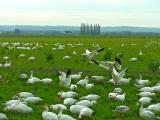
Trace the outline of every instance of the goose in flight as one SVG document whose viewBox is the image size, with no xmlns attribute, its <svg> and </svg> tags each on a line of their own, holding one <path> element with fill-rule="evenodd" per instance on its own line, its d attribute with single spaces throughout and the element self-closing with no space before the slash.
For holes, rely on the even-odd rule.
<svg viewBox="0 0 160 120">
<path fill-rule="evenodd" d="M 121 60 L 120 59 L 116 57 L 114 61 L 113 62 L 111 61 L 99 61 L 99 62 L 93 59 L 92 60 L 95 64 L 108 71 L 111 70 L 112 70 L 113 66 L 115 66 L 117 70 L 121 70 Z"/>
<path fill-rule="evenodd" d="M 92 60 L 94 56 L 95 55 L 96 55 L 100 52 L 104 50 L 106 48 L 102 48 L 95 50 L 91 51 L 90 49 L 86 49 L 86 52 L 82 54 L 81 55 L 86 57 L 87 59 Z"/>
</svg>

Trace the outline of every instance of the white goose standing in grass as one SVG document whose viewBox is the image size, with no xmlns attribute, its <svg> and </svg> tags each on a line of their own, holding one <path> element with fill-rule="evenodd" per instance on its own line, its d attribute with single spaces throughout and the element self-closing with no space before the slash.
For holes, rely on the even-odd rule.
<svg viewBox="0 0 160 120">
<path fill-rule="evenodd" d="M 63 114 L 61 108 L 58 115 L 58 120 L 77 120 L 72 117 L 66 114 Z"/>
<path fill-rule="evenodd" d="M 117 95 L 117 93 L 112 92 L 108 94 L 108 98 L 111 99 L 115 99 Z"/>
<path fill-rule="evenodd" d="M 71 83 L 71 79 L 70 75 L 71 71 L 69 70 L 68 69 L 67 73 L 66 73 L 59 71 L 60 75 L 59 77 L 60 81 L 60 84 L 65 87 L 69 87 Z"/>
<path fill-rule="evenodd" d="M 66 98 L 63 102 L 64 105 L 69 106 L 70 106 L 76 103 L 78 101 L 76 99 L 72 98 Z"/>
<path fill-rule="evenodd" d="M 33 71 L 31 71 L 31 73 L 30 77 L 27 81 L 27 83 L 32 84 L 37 83 L 42 81 L 38 78 L 36 77 L 33 77 Z"/>
<path fill-rule="evenodd" d="M 37 103 L 42 102 L 40 101 L 44 100 L 39 97 L 33 97 L 35 96 L 31 97 L 28 97 L 24 99 L 25 102 L 30 103 L 36 104 Z"/>
<path fill-rule="evenodd" d="M 89 95 L 81 97 L 80 100 L 87 100 L 92 101 L 96 101 L 101 97 L 99 95 L 95 94 L 89 94 Z"/>
<path fill-rule="evenodd" d="M 70 108 L 70 112 L 74 114 L 78 114 L 78 116 L 83 108 L 88 108 L 86 106 L 78 105 L 71 105 Z"/>
<path fill-rule="evenodd" d="M 121 105 L 117 107 L 114 109 L 115 112 L 124 113 L 128 112 L 130 109 L 129 107 L 124 105 Z"/>
<path fill-rule="evenodd" d="M 45 78 L 40 81 L 45 84 L 49 84 L 53 82 L 54 81 L 50 78 Z"/>
<path fill-rule="evenodd" d="M 21 92 L 17 94 L 18 96 L 24 98 L 33 97 L 34 96 L 33 93 L 29 92 Z"/>
<path fill-rule="evenodd" d="M 91 80 L 92 80 L 98 83 L 98 82 L 102 82 L 105 78 L 104 76 L 91 76 Z"/>
<path fill-rule="evenodd" d="M 74 55 L 77 55 L 77 52 L 75 50 L 71 53 Z"/>
<path fill-rule="evenodd" d="M 27 105 L 27 103 L 19 98 L 18 96 L 15 97 L 19 99 L 15 100 L 17 99 L 6 101 L 4 102 L 3 105 L 8 106 L 10 106 L 17 103 L 21 103 L 20 102 L 26 105 Z"/>
<path fill-rule="evenodd" d="M 26 74 L 20 74 L 19 77 L 20 80 L 26 80 L 28 77 L 28 75 Z"/>
<path fill-rule="evenodd" d="M 4 68 L 10 68 L 12 64 L 11 65 L 11 61 L 10 63 L 7 59 L 6 61 L 3 65 Z"/>
<path fill-rule="evenodd" d="M 136 80 L 136 84 L 139 84 L 145 86 L 145 85 L 149 85 L 150 81 L 149 83 L 149 80 L 144 80 L 142 79 L 142 75 L 140 75 L 140 78 Z"/>
<path fill-rule="evenodd" d="M 74 80 L 79 80 L 81 78 L 82 74 L 82 72 L 77 73 L 79 74 L 74 74 L 70 75 L 71 79 Z"/>
<path fill-rule="evenodd" d="M 58 112 L 59 110 L 63 111 L 67 110 L 67 107 L 65 105 L 61 104 L 54 104 L 56 105 L 51 105 L 50 108 L 53 109 L 53 110 Z"/>
<path fill-rule="evenodd" d="M 152 99 L 153 98 L 147 97 L 144 97 L 140 98 L 137 104 L 140 103 L 144 105 L 147 105 L 151 103 Z"/>
<path fill-rule="evenodd" d="M 154 119 L 159 118 L 155 115 L 156 114 L 152 112 L 146 108 L 143 108 L 143 104 L 139 104 L 141 105 L 139 114 L 140 116 L 141 117 L 147 119 Z"/>
<path fill-rule="evenodd" d="M 89 81 L 89 77 L 87 75 L 84 79 L 80 80 L 76 83 L 78 86 L 85 87 L 86 83 L 87 85 Z"/>
<path fill-rule="evenodd" d="M 135 94 L 141 97 L 152 97 L 156 95 L 155 93 L 147 92 L 140 92 L 139 94 Z"/>
<path fill-rule="evenodd" d="M 153 87 L 144 87 L 138 90 L 141 92 L 154 92 L 154 91 Z"/>
<path fill-rule="evenodd" d="M 69 88 L 71 91 L 76 91 L 77 89 L 77 85 L 71 84 Z"/>
<path fill-rule="evenodd" d="M 74 98 L 79 94 L 73 91 L 67 91 L 69 92 L 60 91 L 62 92 L 58 92 L 58 95 L 63 99 L 70 98 Z"/>
<path fill-rule="evenodd" d="M 124 93 L 121 95 L 117 94 L 115 98 L 114 99 L 119 101 L 124 102 L 126 94 Z"/>
<path fill-rule="evenodd" d="M 115 93 L 122 94 L 123 92 L 121 88 L 114 88 L 113 92 Z"/>
<path fill-rule="evenodd" d="M 64 55 L 63 60 L 71 59 L 71 57 L 69 56 L 65 56 Z"/>
<path fill-rule="evenodd" d="M 139 50 L 139 56 L 142 56 L 143 55 L 142 50 Z"/>
<path fill-rule="evenodd" d="M 85 86 L 85 87 L 87 90 L 92 89 L 95 85 L 92 83 L 87 83 Z"/>
<path fill-rule="evenodd" d="M 81 119 L 83 117 L 87 117 L 91 118 L 94 112 L 91 108 L 85 107 L 87 108 L 82 108 L 82 110 L 81 110 L 79 115 L 78 118 Z"/>
<path fill-rule="evenodd" d="M 0 120 L 7 120 L 8 118 L 5 114 L 1 113 L 0 114 Z"/>
<path fill-rule="evenodd" d="M 87 107 L 91 107 L 93 105 L 98 103 L 95 101 L 83 100 L 80 101 L 74 104 L 77 105 L 82 105 Z"/>
<path fill-rule="evenodd" d="M 48 112 L 48 106 L 43 107 L 46 109 L 42 112 L 42 116 L 43 120 L 58 120 L 58 116 L 54 113 L 52 112 Z"/>
<path fill-rule="evenodd" d="M 16 112 L 21 113 L 28 113 L 33 112 L 32 108 L 31 108 L 19 101 L 9 106 L 6 106 L 4 109 L 4 111 Z"/>
<path fill-rule="evenodd" d="M 158 114 L 159 112 L 160 114 L 160 103 L 156 103 L 158 104 L 153 104 L 148 106 L 147 109 L 153 112 Z"/>
<path fill-rule="evenodd" d="M 30 57 L 26 60 L 29 61 L 35 61 L 36 59 L 36 57 Z"/>
</svg>

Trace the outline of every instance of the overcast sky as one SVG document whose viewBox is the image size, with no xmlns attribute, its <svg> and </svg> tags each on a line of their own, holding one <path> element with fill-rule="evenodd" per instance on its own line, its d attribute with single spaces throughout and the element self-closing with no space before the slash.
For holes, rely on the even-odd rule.
<svg viewBox="0 0 160 120">
<path fill-rule="evenodd" d="M 0 23 L 1 25 L 8 24 L 17 24 L 21 25 L 23 24 L 28 25 L 26 24 L 33 25 L 79 25 L 83 22 L 88 23 L 98 23 L 103 26 L 133 26 L 156 27 L 160 27 L 160 0 L 0 0 Z"/>
</svg>

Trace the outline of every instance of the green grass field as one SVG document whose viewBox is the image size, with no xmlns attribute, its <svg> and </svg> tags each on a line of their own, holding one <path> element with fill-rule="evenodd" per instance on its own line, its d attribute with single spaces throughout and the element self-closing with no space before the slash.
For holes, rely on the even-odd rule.
<svg viewBox="0 0 160 120">
<path fill-rule="evenodd" d="M 67 90 L 59 85 L 59 80 L 56 71 L 60 70 L 65 71 L 70 68 L 74 74 L 81 71 L 86 75 L 102 75 L 108 79 L 101 84 L 97 84 L 93 89 L 89 90 L 82 88 L 78 88 L 79 97 L 86 95 L 90 93 L 96 93 L 102 97 L 98 100 L 98 104 L 92 107 L 95 111 L 95 115 L 91 118 L 94 120 L 139 120 L 143 119 L 139 117 L 139 106 L 135 106 L 139 98 L 135 95 L 138 93 L 137 89 L 133 85 L 135 79 L 139 77 L 139 73 L 143 75 L 143 78 L 151 80 L 151 85 L 153 85 L 160 80 L 160 70 L 153 72 L 148 68 L 149 64 L 155 60 L 160 58 L 160 44 L 154 43 L 155 42 L 160 42 L 160 36 L 120 36 L 115 37 L 107 36 L 54 36 L 0 36 L 0 42 L 28 42 L 33 43 L 37 42 L 44 45 L 44 47 L 36 50 L 18 50 L 14 49 L 10 50 L 6 47 L 0 47 L 0 63 L 3 63 L 5 61 L 1 58 L 5 56 L 10 57 L 12 63 L 12 67 L 7 69 L 3 68 L 0 68 L 0 74 L 4 77 L 4 81 L 0 81 L 0 112 L 4 113 L 8 116 L 9 120 L 42 120 L 41 114 L 43 110 L 43 105 L 50 105 L 63 102 L 63 100 L 58 97 L 57 93 L 62 90 Z M 84 60 L 81 55 L 85 50 L 87 48 L 96 49 L 91 45 L 94 43 L 98 43 L 102 47 L 107 48 L 112 48 L 112 60 L 114 60 L 114 56 L 118 53 L 123 53 L 122 63 L 124 68 L 129 66 L 129 70 L 127 73 L 127 77 L 131 77 L 133 79 L 129 85 L 124 85 L 120 86 L 126 94 L 126 99 L 124 103 L 113 101 L 108 99 L 108 93 L 114 89 L 114 86 L 107 83 L 108 80 L 111 79 L 111 75 L 103 69 L 93 64 L 88 64 L 88 60 Z M 29 105 L 33 108 L 34 112 L 29 114 L 22 114 L 6 112 L 3 111 L 4 106 L 2 105 L 4 101 L 10 100 L 12 96 L 21 91 L 26 91 L 31 92 L 45 100 L 42 103 L 34 105 Z M 53 83 L 50 85 L 45 85 L 40 83 L 32 85 L 28 85 L 25 81 L 19 80 L 18 77 L 21 73 L 25 73 L 29 75 L 31 70 L 34 70 L 34 75 L 40 78 L 49 77 L 53 79 Z M 68 46 L 63 50 L 52 50 L 55 43 L 59 43 L 63 44 L 72 43 L 70 44 L 81 43 L 85 46 L 79 46 L 72 48 Z M 118 113 L 113 112 L 112 109 L 117 106 L 123 104 L 129 106 L 131 110 L 127 113 L 122 115 Z M 132 57 L 137 57 L 140 49 L 142 50 L 143 54 L 143 60 L 141 61 L 131 63 L 129 60 Z M 104 60 L 104 51 L 94 58 L 97 60 Z M 152 102 L 155 103 L 160 102 L 160 95 L 158 92 Z M 35 56 L 37 60 L 33 62 L 28 62 L 27 58 L 31 56 Z M 66 55 L 72 56 L 70 60 L 63 60 L 62 57 Z M 26 54 L 26 58 L 19 58 L 18 55 L 22 53 Z M 54 58 L 49 62 L 46 57 L 50 55 Z M 76 50 L 78 54 L 77 56 L 72 55 L 73 50 Z M 128 45 L 123 47 L 120 45 L 124 43 Z M 68 112 L 73 117 L 77 118 L 77 116 L 72 114 Z M 146 44 L 149 47 L 145 47 Z"/>
</svg>

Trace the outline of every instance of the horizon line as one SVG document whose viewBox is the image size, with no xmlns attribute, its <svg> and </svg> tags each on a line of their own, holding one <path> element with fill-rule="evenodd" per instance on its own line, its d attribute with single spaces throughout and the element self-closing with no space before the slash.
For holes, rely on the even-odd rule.
<svg viewBox="0 0 160 120">
<path fill-rule="evenodd" d="M 41 27 L 46 26 L 56 27 L 54 26 L 61 27 L 59 26 L 64 27 L 62 26 L 67 27 L 80 27 L 80 25 L 51 25 L 47 24 L 49 25 L 45 24 L 41 25 L 43 24 L 3 24 L 5 25 L 0 24 L 0 26 L 43 26 Z M 150 26 L 141 26 L 127 25 L 109 25 L 111 26 L 105 25 L 99 25 L 103 28 L 104 27 L 133 27 L 146 28 L 160 28 L 160 27 Z"/>
</svg>

